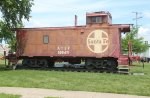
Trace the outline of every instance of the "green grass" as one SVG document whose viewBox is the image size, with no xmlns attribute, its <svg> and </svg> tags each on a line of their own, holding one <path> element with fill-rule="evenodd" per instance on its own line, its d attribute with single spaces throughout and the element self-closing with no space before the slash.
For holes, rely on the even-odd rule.
<svg viewBox="0 0 150 98">
<path fill-rule="evenodd" d="M 78 72 L 65 72 L 53 71 L 25 70 L 2 70 L 1 68 L 0 75 L 0 86 L 3 87 L 7 86 L 10 87 L 23 87 L 42 88 L 53 89 L 64 90 L 83 91 L 102 92 L 113 93 L 128 94 L 137 95 L 150 96 L 150 64 L 145 64 L 145 68 L 143 69 L 141 65 L 139 65 L 131 66 L 131 72 L 143 72 L 146 74 L 144 75 L 125 75 L 106 73 L 98 73 Z"/>
<path fill-rule="evenodd" d="M 8 94 L 0 93 L 0 98 L 21 98 L 21 96 L 20 95 L 16 95 Z"/>
<path fill-rule="evenodd" d="M 5 64 L 5 60 L 0 60 L 1 67 L 2 66 L 6 65 Z M 7 66 L 8 62 L 6 59 L 6 64 Z"/>
</svg>

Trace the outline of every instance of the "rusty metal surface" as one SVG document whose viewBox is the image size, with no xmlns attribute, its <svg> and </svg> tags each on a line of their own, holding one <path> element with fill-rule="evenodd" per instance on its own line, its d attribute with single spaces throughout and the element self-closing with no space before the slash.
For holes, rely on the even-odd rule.
<svg viewBox="0 0 150 98">
<path fill-rule="evenodd" d="M 120 26 L 113 25 L 111 26 L 103 26 L 105 27 L 97 26 L 87 27 L 85 26 L 79 27 L 75 27 L 55 28 L 43 28 L 37 29 L 39 28 L 27 29 L 18 29 L 17 32 L 17 56 L 27 56 L 31 57 L 36 56 L 41 56 L 60 57 L 95 57 L 99 58 L 104 57 L 114 57 L 118 58 L 120 55 L 120 30 L 119 31 Z M 49 37 L 49 42 L 48 44 L 44 44 L 43 41 L 43 37 L 44 35 L 48 35 Z"/>
</svg>

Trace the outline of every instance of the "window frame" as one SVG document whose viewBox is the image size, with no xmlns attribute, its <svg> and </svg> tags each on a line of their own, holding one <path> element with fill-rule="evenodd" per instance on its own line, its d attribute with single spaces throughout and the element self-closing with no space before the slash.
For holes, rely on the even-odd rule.
<svg viewBox="0 0 150 98">
<path fill-rule="evenodd" d="M 103 17 L 99 16 L 91 16 L 93 17 L 88 17 L 87 19 L 87 23 L 103 23 Z"/>
<path fill-rule="evenodd" d="M 48 44 L 49 42 L 49 36 L 47 35 L 43 35 L 43 44 Z"/>
</svg>

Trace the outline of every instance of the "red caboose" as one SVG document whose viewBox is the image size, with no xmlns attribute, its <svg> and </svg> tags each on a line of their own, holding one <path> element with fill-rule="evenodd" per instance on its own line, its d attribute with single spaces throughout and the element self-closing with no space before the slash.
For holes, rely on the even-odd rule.
<svg viewBox="0 0 150 98">
<path fill-rule="evenodd" d="M 128 65 L 128 56 L 122 56 L 121 51 L 121 33 L 124 32 L 129 32 L 130 30 L 130 25 L 126 24 L 113 24 L 111 23 L 112 19 L 111 15 L 109 12 L 105 12 L 101 11 L 102 12 L 87 13 L 86 16 L 86 25 L 84 26 L 79 26 L 59 27 L 37 28 L 17 28 L 15 29 L 17 36 L 17 49 L 16 54 L 18 59 L 23 59 L 23 65 L 30 65 L 47 66 L 52 67 L 56 61 L 66 61 L 72 64 L 78 64 L 82 62 L 80 61 L 85 61 L 85 67 L 89 69 L 96 68 L 104 68 L 113 70 L 117 68 L 118 64 L 123 64 Z"/>
</svg>

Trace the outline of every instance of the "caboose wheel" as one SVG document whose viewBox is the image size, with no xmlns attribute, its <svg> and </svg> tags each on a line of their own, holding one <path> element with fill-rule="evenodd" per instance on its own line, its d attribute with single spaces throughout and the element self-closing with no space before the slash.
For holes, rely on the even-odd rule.
<svg viewBox="0 0 150 98">
<path fill-rule="evenodd" d="M 54 67 L 55 63 L 54 61 L 50 61 L 49 63 L 48 61 L 48 67 L 50 68 Z"/>
<path fill-rule="evenodd" d="M 46 59 L 43 59 L 39 60 L 39 66 L 43 67 L 47 67 L 48 65 L 48 61 Z"/>
<path fill-rule="evenodd" d="M 90 65 L 86 65 L 85 68 L 88 69 L 94 69 L 94 67 L 91 63 Z"/>
<path fill-rule="evenodd" d="M 108 60 L 107 63 L 107 67 L 108 71 L 116 71 L 117 69 L 117 65 L 118 67 L 117 62 L 116 60 Z"/>
<path fill-rule="evenodd" d="M 28 66 L 29 67 L 31 63 L 30 60 L 31 59 L 23 59 L 22 64 L 24 66 Z"/>
</svg>

